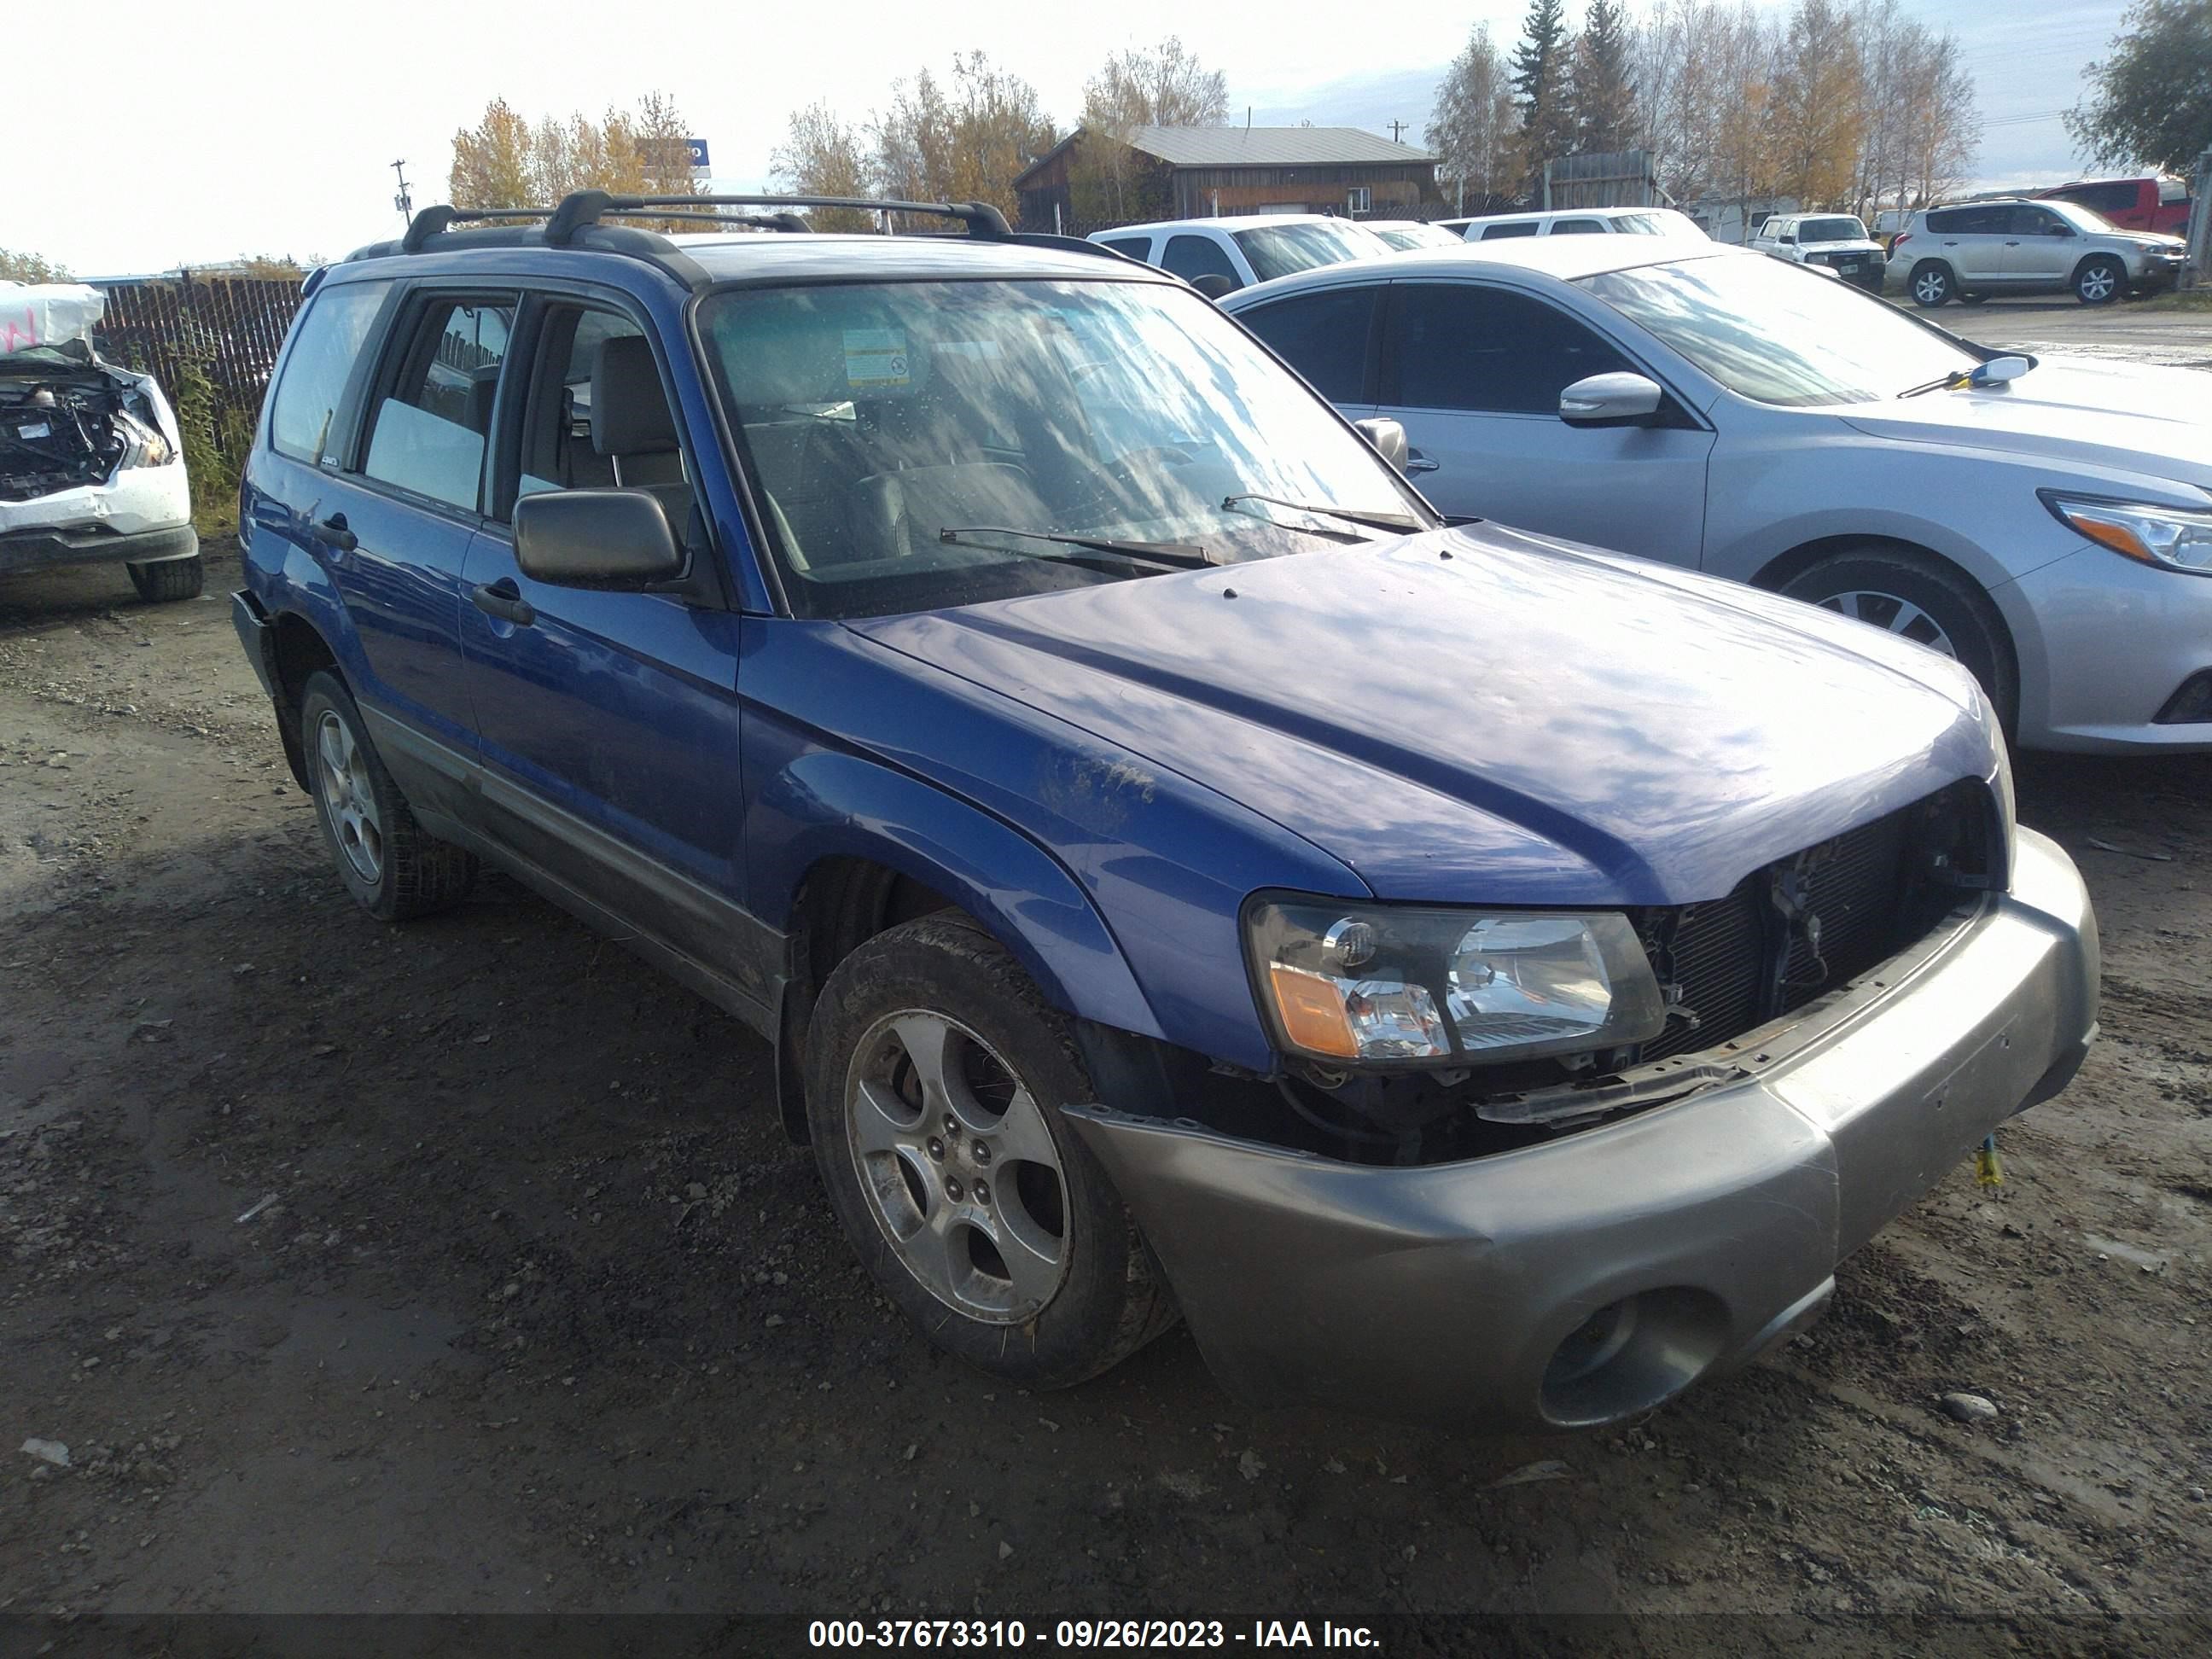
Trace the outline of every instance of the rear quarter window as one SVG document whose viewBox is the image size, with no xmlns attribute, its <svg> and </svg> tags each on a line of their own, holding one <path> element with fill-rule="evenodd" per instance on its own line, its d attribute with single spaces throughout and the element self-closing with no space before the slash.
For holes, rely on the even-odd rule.
<svg viewBox="0 0 2212 1659">
<path fill-rule="evenodd" d="M 313 465 L 325 458 L 335 418 L 349 377 L 390 287 L 389 282 L 368 282 L 327 287 L 312 299 L 299 325 L 270 404 L 268 442 L 277 453 Z"/>
</svg>

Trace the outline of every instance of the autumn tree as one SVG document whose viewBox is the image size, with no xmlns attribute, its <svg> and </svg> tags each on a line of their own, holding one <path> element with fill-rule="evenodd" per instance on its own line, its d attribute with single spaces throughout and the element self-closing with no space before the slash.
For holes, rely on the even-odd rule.
<svg viewBox="0 0 2212 1659">
<path fill-rule="evenodd" d="M 1575 124 L 1577 149 L 1603 154 L 1632 148 L 1639 125 L 1632 64 L 1632 33 L 1623 0 L 1590 0 L 1583 29 L 1575 40 L 1570 64 L 1568 102 Z"/>
<path fill-rule="evenodd" d="M 1522 33 L 1511 58 L 1511 82 L 1516 103 L 1528 195 L 1540 200 L 1546 161 L 1571 154 L 1576 148 L 1576 124 L 1571 94 L 1571 65 L 1574 44 L 1565 18 L 1563 0 L 1531 0 Z"/>
<path fill-rule="evenodd" d="M 1853 19 L 1837 0 L 1796 0 L 1781 42 L 1766 112 L 1775 188 L 1807 208 L 1834 205 L 1850 198 L 1865 122 L 1863 69 Z"/>
<path fill-rule="evenodd" d="M 2066 118 L 2067 128 L 2083 154 L 2097 165 L 2143 165 L 2186 175 L 2200 155 L 2212 148 L 2212 0 L 2136 0 L 2106 57 L 2086 66 L 2088 91 Z"/>
<path fill-rule="evenodd" d="M 1172 35 L 1154 47 L 1126 51 L 1111 56 L 1087 82 L 1078 125 L 1085 135 L 1070 161 L 1070 200 L 1079 218 L 1091 221 L 1126 221 L 1166 210 L 1155 169 L 1128 143 L 1134 129 L 1144 126 L 1200 126 L 1220 125 L 1228 112 L 1225 74 L 1207 69 Z"/>
<path fill-rule="evenodd" d="M 866 139 L 855 125 L 841 118 L 825 100 L 793 113 L 785 141 L 771 155 L 772 177 L 795 194 L 836 197 L 867 197 L 874 192 L 870 155 Z M 808 221 L 818 230 L 827 232 L 866 232 L 876 228 L 872 216 L 861 209 L 817 209 L 808 211 Z"/>
<path fill-rule="evenodd" d="M 33 284 L 70 283 L 75 280 L 69 268 L 35 254 L 0 249 L 0 280 Z"/>
<path fill-rule="evenodd" d="M 1012 179 L 1054 143 L 1054 131 L 1032 85 L 991 64 L 986 54 L 977 52 L 954 55 L 949 84 L 942 86 L 927 69 L 893 87 L 890 107 L 873 117 L 869 131 L 874 152 L 872 171 L 878 189 L 891 198 L 925 202 L 981 201 L 998 206 L 1012 220 L 1019 211 Z"/>
<path fill-rule="evenodd" d="M 1440 84 L 1425 142 L 1437 157 L 1439 177 L 1455 185 L 1458 210 L 1487 211 L 1512 203 L 1522 178 L 1516 143 L 1517 116 L 1506 66 L 1492 40 L 1487 23 L 1477 23 Z"/>
<path fill-rule="evenodd" d="M 685 196 L 702 193 L 690 172 L 687 125 L 671 98 L 648 93 L 630 110 L 611 107 L 598 122 L 579 112 L 563 118 L 548 116 L 532 123 L 500 99 L 492 100 L 477 126 L 454 134 L 448 198 L 461 207 L 501 208 L 547 206 L 573 191 L 595 187 L 621 195 Z M 696 228 L 672 220 L 669 228 Z"/>
</svg>

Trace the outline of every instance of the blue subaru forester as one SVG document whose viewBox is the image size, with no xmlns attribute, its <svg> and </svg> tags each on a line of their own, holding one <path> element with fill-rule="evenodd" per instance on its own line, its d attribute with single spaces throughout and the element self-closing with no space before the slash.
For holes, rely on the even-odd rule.
<svg viewBox="0 0 2212 1659">
<path fill-rule="evenodd" d="M 1220 1379 L 1249 1396 L 1483 1426 L 1587 1426 L 1619 1420 L 1753 1355 L 1820 1310 L 1838 1263 L 2015 1112 L 2063 1088 L 2096 1030 L 2097 935 L 2081 880 L 2053 843 L 2015 824 L 2003 742 L 1968 675 L 1913 644 L 1766 593 L 1492 526 L 1446 527 L 1396 471 L 1403 434 L 1352 425 L 1185 283 L 1093 246 L 1014 233 L 988 207 L 907 208 L 954 234 L 824 235 L 757 198 L 650 202 L 586 191 L 541 215 L 424 213 L 406 234 L 318 273 L 273 383 L 243 489 L 238 625 L 347 889 L 387 921 L 455 903 L 488 861 L 626 943 L 772 1042 L 784 1121 L 812 1147 L 836 1218 L 880 1286 L 935 1342 L 987 1371 L 1045 1388 L 1091 1377 L 1182 1317 Z"/>
</svg>

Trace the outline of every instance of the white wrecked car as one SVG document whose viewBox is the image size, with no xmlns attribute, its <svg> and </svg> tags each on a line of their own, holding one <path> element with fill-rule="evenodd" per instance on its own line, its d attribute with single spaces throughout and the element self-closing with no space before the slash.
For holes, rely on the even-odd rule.
<svg viewBox="0 0 2212 1659">
<path fill-rule="evenodd" d="M 151 600 L 186 599 L 201 592 L 204 575 L 175 416 L 155 380 L 98 358 L 88 340 L 106 302 L 98 290 L 82 285 L 0 283 L 0 576 L 55 565 L 122 561 L 142 597 Z"/>
</svg>

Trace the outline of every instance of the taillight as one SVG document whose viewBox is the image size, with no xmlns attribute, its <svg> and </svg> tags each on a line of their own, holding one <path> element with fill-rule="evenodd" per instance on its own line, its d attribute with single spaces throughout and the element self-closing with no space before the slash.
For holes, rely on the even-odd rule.
<svg viewBox="0 0 2212 1659">
<path fill-rule="evenodd" d="M 1899 233 L 1894 239 L 1891 246 L 1893 253 L 1897 249 L 1911 240 L 1910 233 Z"/>
</svg>

